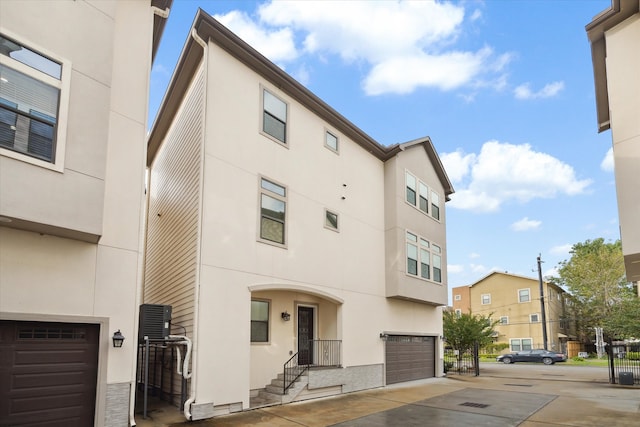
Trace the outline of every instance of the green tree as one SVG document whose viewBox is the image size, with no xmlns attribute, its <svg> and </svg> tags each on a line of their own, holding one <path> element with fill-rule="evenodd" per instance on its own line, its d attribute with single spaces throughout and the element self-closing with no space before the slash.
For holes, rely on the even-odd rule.
<svg viewBox="0 0 640 427">
<path fill-rule="evenodd" d="M 557 284 L 565 287 L 572 295 L 574 315 L 578 334 L 583 340 L 594 336 L 594 327 L 602 327 L 606 336 L 613 338 L 623 338 L 638 334 L 638 310 L 637 297 L 634 293 L 632 284 L 626 281 L 621 242 L 606 243 L 602 238 L 575 244 L 570 252 L 571 258 L 560 263 L 558 267 L 559 278 Z"/>
<path fill-rule="evenodd" d="M 459 355 L 473 348 L 475 343 L 478 342 L 479 346 L 483 347 L 493 342 L 494 330 L 493 328 L 500 320 L 492 321 L 489 316 L 475 315 L 468 313 L 464 313 L 459 315 L 452 311 L 445 310 L 443 314 L 443 330 L 446 342 L 455 350 L 459 350 Z"/>
</svg>

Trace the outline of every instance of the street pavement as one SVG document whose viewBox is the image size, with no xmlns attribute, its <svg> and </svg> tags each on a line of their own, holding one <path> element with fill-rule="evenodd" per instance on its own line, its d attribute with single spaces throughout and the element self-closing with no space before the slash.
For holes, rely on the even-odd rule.
<svg viewBox="0 0 640 427">
<path fill-rule="evenodd" d="M 195 422 L 179 421 L 174 417 L 151 417 L 138 423 L 138 427 L 216 426 L 323 427 L 327 426 L 346 427 L 420 426 L 555 427 L 563 426 L 580 427 L 617 427 L 640 426 L 640 386 L 609 385 L 607 368 L 569 366 L 562 364 L 551 365 L 482 363 L 480 377 L 451 375 L 447 377 L 422 380 L 375 389 L 284 405 L 267 407 Z"/>
</svg>

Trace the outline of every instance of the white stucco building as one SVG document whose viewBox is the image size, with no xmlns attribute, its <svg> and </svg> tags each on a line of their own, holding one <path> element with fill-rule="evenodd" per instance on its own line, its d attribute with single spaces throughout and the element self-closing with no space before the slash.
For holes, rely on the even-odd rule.
<svg viewBox="0 0 640 427">
<path fill-rule="evenodd" d="M 137 346 L 136 341 L 138 308 L 142 291 L 142 245 L 148 90 L 152 57 L 162 32 L 170 0 L 124 1 L 30 1 L 0 1 L 0 425 L 94 426 L 125 426 L 132 422 Z M 111 338 L 118 329 L 126 337 L 122 348 L 114 348 Z"/>
<path fill-rule="evenodd" d="M 447 305 L 446 202 L 453 189 L 429 137 L 402 144 L 382 146 L 207 14 L 199 11 L 148 139 L 149 192 L 144 295 L 144 303 L 171 305 L 173 334 L 186 334 L 193 342 L 190 373 L 184 392 L 185 412 L 194 420 L 246 409 L 277 399 L 285 402 L 375 387 L 408 380 L 442 375 L 441 348 L 442 322 L 441 306 Z M 173 388 L 172 400 L 179 405 L 180 377 L 165 371 L 161 387 L 157 375 L 153 387 Z M 303 374 L 301 379 L 283 397 L 276 394 L 289 384 L 274 379 L 285 371 Z M 172 363 L 163 355 L 165 366 Z"/>
</svg>

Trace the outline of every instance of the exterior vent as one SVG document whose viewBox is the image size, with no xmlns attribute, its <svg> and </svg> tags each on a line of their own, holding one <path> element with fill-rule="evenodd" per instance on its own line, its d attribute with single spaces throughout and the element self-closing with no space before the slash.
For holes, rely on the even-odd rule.
<svg viewBox="0 0 640 427">
<path fill-rule="evenodd" d="M 170 334 L 170 323 L 172 310 L 172 306 L 168 305 L 150 304 L 143 304 L 140 306 L 139 319 L 139 342 L 142 344 L 147 336 L 149 340 L 162 340 L 167 338 Z"/>
</svg>

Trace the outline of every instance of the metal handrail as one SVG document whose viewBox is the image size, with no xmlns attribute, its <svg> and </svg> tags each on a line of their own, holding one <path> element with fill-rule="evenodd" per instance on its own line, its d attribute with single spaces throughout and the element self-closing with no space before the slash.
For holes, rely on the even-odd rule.
<svg viewBox="0 0 640 427">
<path fill-rule="evenodd" d="M 341 340 L 309 340 L 309 349 L 305 351 L 306 359 L 304 364 L 298 364 L 299 358 L 299 352 L 295 353 L 283 366 L 283 394 L 285 394 L 295 381 L 312 367 L 341 367 Z"/>
<path fill-rule="evenodd" d="M 287 391 L 300 376 L 308 370 L 309 364 L 300 366 L 298 364 L 298 353 L 296 353 L 284 364 L 283 371 L 284 371 L 283 378 L 283 395 L 287 393 Z"/>
</svg>

